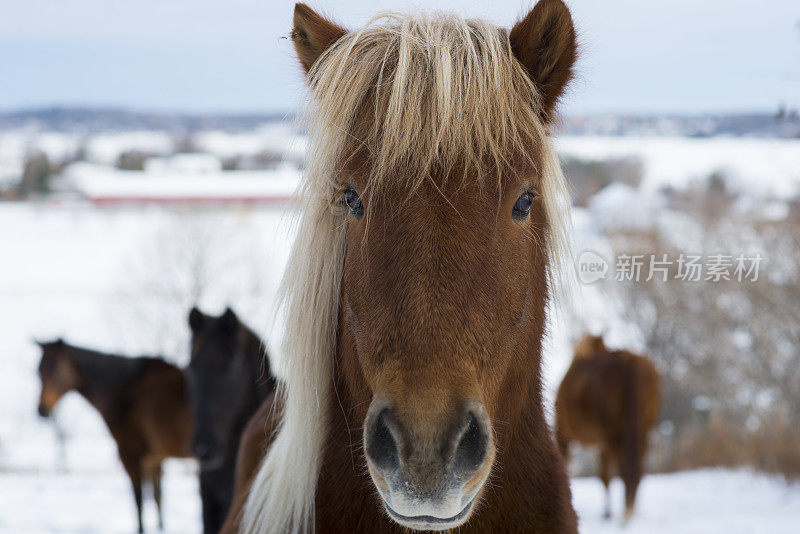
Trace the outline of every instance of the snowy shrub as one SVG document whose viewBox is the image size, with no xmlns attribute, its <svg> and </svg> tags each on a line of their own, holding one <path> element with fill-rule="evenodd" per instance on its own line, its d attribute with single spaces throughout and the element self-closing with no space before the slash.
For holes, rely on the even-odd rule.
<svg viewBox="0 0 800 534">
<path fill-rule="evenodd" d="M 591 197 L 606 186 L 613 183 L 619 183 L 633 187 L 637 187 L 641 181 L 643 173 L 643 166 L 640 160 L 632 157 L 611 159 L 595 160 L 582 159 L 572 156 L 562 158 L 562 165 L 573 189 L 573 202 L 579 206 L 586 206 Z"/>
<path fill-rule="evenodd" d="M 796 311 L 800 296 L 797 268 L 800 263 L 800 228 L 795 219 L 765 220 L 737 212 L 729 202 L 726 209 L 704 210 L 702 198 L 691 208 L 689 202 L 682 207 L 700 222 L 701 234 L 686 242 L 701 242 L 697 249 L 686 248 L 662 225 L 643 231 L 616 232 L 611 237 L 616 254 L 644 255 L 643 273 L 648 271 L 652 254 L 673 257 L 702 253 L 705 257 L 718 251 L 764 256 L 757 280 L 685 281 L 674 277 L 675 264 L 666 280 L 608 281 L 605 288 L 623 302 L 627 320 L 639 327 L 648 353 L 656 360 L 664 376 L 662 418 L 671 422 L 675 430 L 670 434 L 671 451 L 659 469 L 682 469 L 707 465 L 749 465 L 788 474 L 800 475 L 800 328 Z M 701 410 L 696 400 L 700 396 L 705 399 Z"/>
</svg>

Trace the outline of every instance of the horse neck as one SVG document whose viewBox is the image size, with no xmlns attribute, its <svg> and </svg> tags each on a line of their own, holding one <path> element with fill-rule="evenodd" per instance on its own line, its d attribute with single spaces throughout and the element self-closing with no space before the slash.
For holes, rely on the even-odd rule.
<svg viewBox="0 0 800 534">
<path fill-rule="evenodd" d="M 277 387 L 276 379 L 271 370 L 271 364 L 268 353 L 263 349 L 263 345 L 260 338 L 254 333 L 245 327 L 245 339 L 243 345 L 244 355 L 247 362 L 247 367 L 250 374 L 247 378 L 251 394 L 251 398 L 247 406 L 248 417 L 255 412 L 263 401 Z"/>
<path fill-rule="evenodd" d="M 106 354 L 71 346 L 70 353 L 79 378 L 79 382 L 75 389 L 91 403 L 105 418 L 114 407 L 114 399 L 120 396 L 123 392 L 123 383 L 129 379 L 140 369 L 142 364 L 142 360 Z"/>
<path fill-rule="evenodd" d="M 535 532 L 575 532 L 578 528 L 571 502 L 571 495 L 563 459 L 557 448 L 544 414 L 540 373 L 538 369 L 525 368 L 524 361 L 518 369 L 509 369 L 506 382 L 501 389 L 504 393 L 497 404 L 503 407 L 503 411 L 497 415 L 495 426 L 499 447 L 492 477 L 489 482 L 491 489 L 486 493 L 487 507 L 475 518 L 477 531 L 493 531 L 508 527 L 510 518 L 519 530 Z M 538 362 L 542 344 L 539 339 L 534 350 Z"/>
</svg>

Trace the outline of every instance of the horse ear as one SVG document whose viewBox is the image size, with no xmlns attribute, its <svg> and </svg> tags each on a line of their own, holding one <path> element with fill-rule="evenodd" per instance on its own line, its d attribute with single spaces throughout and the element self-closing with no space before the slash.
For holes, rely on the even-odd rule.
<svg viewBox="0 0 800 534">
<path fill-rule="evenodd" d="M 511 48 L 515 56 L 525 68 L 541 94 L 543 119 L 548 123 L 552 121 L 557 101 L 563 93 L 573 74 L 573 66 L 577 57 L 577 44 L 576 35 L 570 11 L 562 0 L 540 0 L 528 14 L 514 26 L 510 33 Z"/>
<path fill-rule="evenodd" d="M 239 324 L 238 318 L 234 311 L 228 306 L 220 318 L 223 328 L 229 333 L 235 332 Z"/>
<path fill-rule="evenodd" d="M 597 350 L 605 350 L 606 346 L 605 347 L 604 339 L 602 334 L 599 335 L 595 336 L 594 337 L 594 343 Z"/>
<path fill-rule="evenodd" d="M 193 307 L 189 314 L 189 325 L 192 331 L 196 331 L 202 328 L 205 318 L 203 314 L 197 307 Z"/>
<path fill-rule="evenodd" d="M 346 30 L 321 16 L 303 3 L 297 3 L 294 10 L 293 27 L 290 35 L 299 59 L 306 73 L 310 70 L 313 64 L 325 50 L 346 33 Z"/>
<path fill-rule="evenodd" d="M 32 338 L 32 341 L 41 348 L 45 348 L 43 347 L 47 344 L 46 343 L 35 338 Z"/>
</svg>

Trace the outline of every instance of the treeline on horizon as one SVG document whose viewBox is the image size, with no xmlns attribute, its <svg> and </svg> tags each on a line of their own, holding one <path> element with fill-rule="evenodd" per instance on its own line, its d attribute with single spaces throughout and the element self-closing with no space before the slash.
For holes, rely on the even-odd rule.
<svg viewBox="0 0 800 534">
<path fill-rule="evenodd" d="M 117 108 L 104 108 L 56 106 L 0 112 L 0 130 L 28 127 L 54 131 L 83 131 L 87 133 L 127 130 L 158 130 L 172 132 L 189 132 L 209 130 L 246 131 L 267 123 L 295 121 L 296 115 L 293 111 L 265 113 L 181 113 L 140 111 Z M 563 117 L 559 133 L 570 135 L 666 135 L 700 137 L 727 136 L 791 138 L 800 138 L 800 112 L 780 106 L 777 111 L 721 114 L 637 114 L 633 113 L 577 114 Z"/>
</svg>

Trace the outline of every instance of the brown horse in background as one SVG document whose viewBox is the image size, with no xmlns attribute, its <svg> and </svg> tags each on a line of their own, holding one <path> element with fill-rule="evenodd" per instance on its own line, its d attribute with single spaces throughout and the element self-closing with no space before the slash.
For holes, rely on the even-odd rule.
<svg viewBox="0 0 800 534">
<path fill-rule="evenodd" d="M 647 433 L 656 420 L 660 403 L 660 377 L 653 363 L 646 358 L 624 350 L 611 352 L 605 347 L 602 337 L 587 335 L 576 347 L 574 359 L 560 386 L 556 400 L 557 436 L 561 452 L 567 457 L 569 443 L 574 440 L 584 445 L 599 447 L 601 460 L 600 476 L 606 489 L 605 517 L 610 517 L 609 483 L 617 466 L 625 487 L 625 521 L 633 515 L 636 492 L 643 472 L 643 462 L 647 447 Z"/>
<path fill-rule="evenodd" d="M 295 7 L 292 39 L 313 94 L 309 155 L 300 203 L 301 222 L 283 283 L 286 325 L 282 355 L 287 377 L 278 429 L 271 440 L 269 415 L 244 437 L 239 465 L 255 466 L 270 439 L 267 455 L 253 474 L 240 522 L 243 533 L 336 532 L 400 533 L 410 530 L 457 530 L 464 533 L 509 532 L 575 533 L 577 526 L 563 461 L 544 415 L 540 372 L 546 311 L 559 266 L 568 207 L 565 183 L 549 140 L 557 101 L 569 80 L 576 55 L 575 33 L 569 11 L 561 0 L 543 0 L 509 31 L 483 21 L 448 15 L 386 15 L 351 33 L 300 4 Z"/>
<path fill-rule="evenodd" d="M 100 413 L 117 445 L 120 459 L 131 481 L 136 502 L 139 533 L 143 532 L 142 513 L 142 484 L 146 481 L 152 483 L 154 497 L 158 510 L 159 527 L 163 529 L 163 520 L 161 508 L 161 462 L 168 457 L 191 457 L 190 448 L 193 426 L 183 371 L 159 358 L 129 358 L 72 346 L 60 339 L 49 343 L 38 343 L 43 350 L 39 370 L 42 386 L 38 410 L 41 417 L 48 417 L 61 397 L 72 389 L 78 392 Z"/>
</svg>

